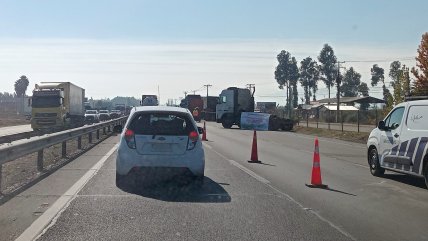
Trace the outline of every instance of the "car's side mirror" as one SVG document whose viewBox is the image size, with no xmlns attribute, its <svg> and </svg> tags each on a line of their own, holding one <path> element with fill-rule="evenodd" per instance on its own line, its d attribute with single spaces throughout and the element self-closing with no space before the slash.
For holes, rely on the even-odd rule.
<svg viewBox="0 0 428 241">
<path fill-rule="evenodd" d="M 385 122 L 382 120 L 380 121 L 379 121 L 378 125 L 378 129 L 382 130 L 386 130 Z"/>
<path fill-rule="evenodd" d="M 203 134 L 204 130 L 202 127 L 198 127 L 198 132 L 199 134 Z"/>
<path fill-rule="evenodd" d="M 123 126 L 121 125 L 116 125 L 115 127 L 114 125 L 113 131 L 116 133 L 121 133 L 123 129 Z"/>
</svg>

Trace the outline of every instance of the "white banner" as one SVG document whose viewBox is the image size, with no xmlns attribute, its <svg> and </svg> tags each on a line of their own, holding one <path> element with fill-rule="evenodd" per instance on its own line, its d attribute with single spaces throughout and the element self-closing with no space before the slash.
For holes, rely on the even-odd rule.
<svg viewBox="0 0 428 241">
<path fill-rule="evenodd" d="M 269 120 L 270 114 L 264 113 L 244 112 L 241 115 L 241 129 L 252 130 L 265 130 L 267 131 L 269 127 Z"/>
</svg>

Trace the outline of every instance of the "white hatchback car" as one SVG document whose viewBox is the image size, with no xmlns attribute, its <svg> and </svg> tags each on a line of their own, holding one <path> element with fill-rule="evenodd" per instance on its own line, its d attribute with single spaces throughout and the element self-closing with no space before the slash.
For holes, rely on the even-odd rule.
<svg viewBox="0 0 428 241">
<path fill-rule="evenodd" d="M 376 176 L 383 175 L 386 169 L 392 171 L 404 173 L 424 178 L 428 187 L 428 100 L 416 100 L 402 103 L 396 106 L 388 115 L 385 119 L 379 122 L 378 127 L 373 130 L 370 135 L 367 143 L 368 153 L 368 160 L 371 173 Z"/>
<path fill-rule="evenodd" d="M 116 163 L 116 183 L 133 171 L 137 172 L 142 170 L 161 169 L 176 170 L 180 173 L 190 171 L 200 184 L 204 177 L 205 157 L 200 135 L 203 129 L 197 126 L 189 110 L 183 108 L 160 106 L 142 106 L 133 108 L 123 129 L 119 145 Z"/>
</svg>

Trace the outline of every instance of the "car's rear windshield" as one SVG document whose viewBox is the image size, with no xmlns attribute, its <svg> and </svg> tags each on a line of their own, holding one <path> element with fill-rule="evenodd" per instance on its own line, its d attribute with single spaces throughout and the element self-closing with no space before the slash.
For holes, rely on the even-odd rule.
<svg viewBox="0 0 428 241">
<path fill-rule="evenodd" d="M 86 111 L 87 114 L 96 114 L 98 112 L 94 111 Z"/>
<path fill-rule="evenodd" d="M 169 112 L 143 112 L 136 115 L 130 124 L 129 129 L 133 130 L 137 135 L 183 135 L 187 136 L 190 132 L 195 131 L 195 129 L 189 115 L 181 113 Z"/>
</svg>

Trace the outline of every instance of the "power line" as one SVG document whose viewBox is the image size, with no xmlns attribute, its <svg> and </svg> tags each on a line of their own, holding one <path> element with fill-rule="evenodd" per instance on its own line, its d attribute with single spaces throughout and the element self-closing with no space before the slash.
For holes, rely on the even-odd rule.
<svg viewBox="0 0 428 241">
<path fill-rule="evenodd" d="M 207 99 L 209 95 L 208 93 L 210 93 L 208 91 L 210 86 L 211 87 L 213 86 L 211 84 L 207 84 L 203 86 L 207 88 Z"/>
<path fill-rule="evenodd" d="M 393 59 L 388 59 L 372 60 L 347 60 L 342 62 L 349 63 L 363 63 L 380 62 L 387 62 L 400 61 L 404 61 L 413 60 L 416 58 L 414 57 L 401 57 L 403 58 Z"/>
</svg>

